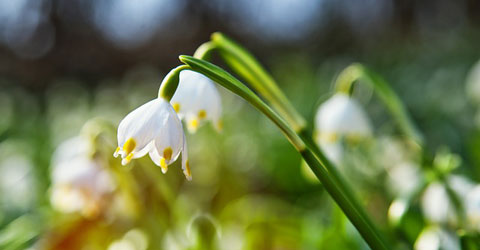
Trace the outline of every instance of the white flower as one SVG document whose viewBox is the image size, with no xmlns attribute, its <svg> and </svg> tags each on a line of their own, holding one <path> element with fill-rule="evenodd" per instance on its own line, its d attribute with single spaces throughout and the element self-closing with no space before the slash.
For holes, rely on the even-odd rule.
<svg viewBox="0 0 480 250">
<path fill-rule="evenodd" d="M 434 182 L 429 185 L 425 191 L 422 197 L 421 202 L 422 210 L 425 217 L 430 221 L 436 223 L 440 223 L 455 222 L 455 209 L 449 198 L 447 191 L 443 184 L 438 182 Z"/>
<path fill-rule="evenodd" d="M 168 165 L 174 162 L 182 152 L 182 170 L 189 181 L 191 176 L 188 160 L 186 140 L 182 125 L 173 107 L 164 98 L 158 98 L 148 102 L 129 113 L 120 123 L 117 136 L 118 142 L 118 147 L 113 155 L 116 157 L 121 154 L 123 166 L 127 164 L 133 159 L 142 157 L 148 153 L 155 164 L 161 167 L 164 173 L 168 170 Z"/>
<path fill-rule="evenodd" d="M 25 155 L 15 153 L 15 154 L 2 155 L 0 166 L 0 202 L 16 209 L 25 209 L 32 205 L 36 197 L 36 192 L 31 191 L 36 189 L 36 184 L 33 172 L 34 167 L 29 159 Z"/>
<path fill-rule="evenodd" d="M 454 234 L 447 231 L 438 227 L 430 227 L 423 230 L 417 239 L 414 246 L 414 250 L 438 250 L 443 249 L 456 250 L 460 250 L 460 241 Z"/>
<path fill-rule="evenodd" d="M 480 185 L 478 185 L 474 188 L 467 194 L 465 203 L 465 207 L 468 225 L 468 226 L 477 231 L 480 231 Z"/>
<path fill-rule="evenodd" d="M 145 250 L 148 248 L 149 242 L 147 235 L 141 230 L 139 229 L 133 229 L 129 231 L 120 239 L 115 241 L 114 241 L 109 245 L 108 250 Z"/>
<path fill-rule="evenodd" d="M 454 205 L 452 202 L 444 185 L 438 182 L 433 182 L 428 186 L 423 195 L 421 200 L 422 210 L 426 218 L 430 221 L 436 223 L 448 223 L 457 224 L 457 219 Z M 463 204 L 465 207 L 467 200 L 467 194 L 474 186 L 471 181 L 463 177 L 456 175 L 452 175 L 448 177 L 447 181 L 451 189 Z"/>
<path fill-rule="evenodd" d="M 207 77 L 199 73 L 189 70 L 183 70 L 180 74 L 179 87 L 170 101 L 180 118 L 186 122 L 188 130 L 193 133 L 204 121 L 211 121 L 216 128 L 220 130 L 222 126 L 220 118 L 221 112 L 221 102 L 220 95 L 213 82 Z"/>
<path fill-rule="evenodd" d="M 337 93 L 319 107 L 315 119 L 316 130 L 330 139 L 336 138 L 339 136 L 370 136 L 372 133 L 371 125 L 366 114 L 359 104 L 354 99 L 343 93 Z"/>
<path fill-rule="evenodd" d="M 50 198 L 53 207 L 58 210 L 65 213 L 80 212 L 87 217 L 91 217 L 97 215 L 106 201 L 106 198 L 115 190 L 115 183 L 107 170 L 102 167 L 102 165 L 91 156 L 92 146 L 86 138 L 78 136 L 70 139 L 62 143 L 55 152 L 52 161 L 51 175 L 52 179 L 52 190 Z"/>
<path fill-rule="evenodd" d="M 395 196 L 406 197 L 413 193 L 419 188 L 422 183 L 422 175 L 417 164 L 410 162 L 405 161 L 394 165 L 394 167 L 388 169 L 388 180 L 387 184 L 389 188 Z"/>
<path fill-rule="evenodd" d="M 358 103 L 347 95 L 342 93 L 337 93 L 319 107 L 315 117 L 315 121 L 316 141 L 326 153 L 330 160 L 338 163 L 342 156 L 342 151 L 341 146 L 339 143 L 341 138 L 352 140 L 370 136 L 372 133 L 372 127 L 366 114 Z"/>
</svg>

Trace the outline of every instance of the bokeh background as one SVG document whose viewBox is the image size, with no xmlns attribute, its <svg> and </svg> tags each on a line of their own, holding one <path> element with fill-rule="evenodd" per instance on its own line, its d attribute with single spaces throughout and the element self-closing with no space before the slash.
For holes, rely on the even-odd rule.
<svg viewBox="0 0 480 250">
<path fill-rule="evenodd" d="M 204 126 L 195 135 L 188 135 L 193 181 L 187 183 L 176 165 L 165 176 L 146 158 L 124 167 L 111 156 L 116 146 L 116 126 L 128 112 L 155 97 L 162 78 L 170 69 L 180 64 L 178 54 L 191 54 L 217 30 L 225 33 L 249 49 L 272 74 L 297 109 L 311 122 L 319 105 L 331 96 L 333 82 L 340 71 L 353 62 L 361 62 L 384 77 L 400 97 L 420 129 L 425 134 L 428 150 L 455 158 L 455 175 L 466 176 L 473 186 L 480 178 L 480 112 L 480 87 L 475 87 L 474 66 L 480 58 L 480 2 L 473 0 L 450 1 L 350 0 L 235 0 L 136 0 L 0 0 L 0 249 L 184 249 L 197 247 L 227 249 L 313 249 L 366 248 L 365 244 L 318 183 L 302 170 L 301 158 L 273 124 L 240 99 L 222 89 L 224 131 L 218 134 L 211 126 Z M 388 170 L 396 162 L 412 162 L 422 168 L 415 150 L 405 143 L 389 113 L 369 88 L 360 85 L 355 94 L 373 122 L 374 134 L 368 141 L 350 148 L 350 157 L 344 167 L 358 169 L 359 175 L 348 176 L 373 218 L 398 246 L 407 248 L 415 243 L 422 229 L 432 225 L 439 225 L 454 233 L 457 228 L 452 222 L 433 223 L 421 210 L 420 198 L 413 202 L 410 223 L 397 225 L 388 220 L 388 209 L 399 194 L 388 189 L 391 174 Z M 57 190 L 54 171 L 61 155 L 56 149 L 67 139 L 80 136 L 89 138 L 86 143 L 70 143 L 69 152 L 88 151 L 95 156 L 95 165 L 107 173 L 110 186 L 99 188 L 85 180 Z M 76 184 L 88 189 L 88 194 L 72 194 Z M 213 61 L 225 67 L 218 57 Z M 101 175 L 96 171 L 90 181 Z M 73 206 L 80 199 L 86 203 Z"/>
</svg>

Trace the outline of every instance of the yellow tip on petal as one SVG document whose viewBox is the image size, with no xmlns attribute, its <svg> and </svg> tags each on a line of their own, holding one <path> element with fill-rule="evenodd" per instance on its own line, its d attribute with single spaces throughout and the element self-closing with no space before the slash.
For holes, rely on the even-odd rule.
<svg viewBox="0 0 480 250">
<path fill-rule="evenodd" d="M 206 118 L 207 114 L 207 112 L 203 109 L 199 110 L 199 111 L 197 115 L 199 120 L 202 120 Z"/>
<path fill-rule="evenodd" d="M 339 138 L 338 134 L 336 133 L 330 132 L 332 133 L 321 133 L 320 135 L 320 139 L 325 142 L 331 143 L 336 142 Z"/>
<path fill-rule="evenodd" d="M 119 154 L 120 148 L 121 147 L 117 147 L 113 155 L 116 159 L 117 158 Z"/>
<path fill-rule="evenodd" d="M 172 157 L 173 152 L 171 147 L 168 147 L 164 149 L 163 153 L 163 157 L 164 157 L 166 161 L 170 161 Z"/>
<path fill-rule="evenodd" d="M 221 120 L 219 120 L 216 125 L 217 130 L 220 132 L 223 130 L 223 121 Z"/>
<path fill-rule="evenodd" d="M 133 153 L 129 153 L 123 160 L 122 158 L 122 165 L 127 165 L 132 160 L 134 155 Z"/>
<path fill-rule="evenodd" d="M 181 107 L 179 103 L 175 102 L 176 103 L 172 103 L 172 105 L 174 109 L 177 113 L 179 112 Z"/>
<path fill-rule="evenodd" d="M 186 159 L 184 174 L 186 177 L 186 179 L 190 181 L 191 180 L 192 180 L 191 172 L 189 164 L 189 161 L 187 160 Z"/>
<path fill-rule="evenodd" d="M 131 153 L 135 148 L 136 147 L 136 143 L 134 139 L 132 138 L 128 139 L 125 143 L 124 142 L 123 149 L 127 155 Z"/>
<path fill-rule="evenodd" d="M 198 121 L 197 119 L 194 119 L 190 120 L 188 124 L 188 128 L 191 132 L 195 132 L 197 130 L 198 126 Z"/>
<path fill-rule="evenodd" d="M 165 158 L 161 157 L 160 162 L 160 166 L 162 170 L 162 173 L 166 174 L 165 173 L 167 172 L 168 168 L 168 166 L 166 162 Z"/>
</svg>

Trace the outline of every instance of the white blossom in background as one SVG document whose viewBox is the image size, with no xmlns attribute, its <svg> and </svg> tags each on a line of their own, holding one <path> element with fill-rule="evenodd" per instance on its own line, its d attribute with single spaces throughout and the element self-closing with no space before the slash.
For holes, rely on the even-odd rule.
<svg viewBox="0 0 480 250">
<path fill-rule="evenodd" d="M 452 233 L 438 227 L 429 227 L 423 230 L 417 239 L 414 245 L 414 250 L 439 250 L 443 249 L 454 250 L 459 250 L 461 249 L 460 245 L 460 241 L 456 235 Z"/>
<path fill-rule="evenodd" d="M 66 213 L 79 212 L 87 217 L 92 217 L 97 215 L 106 204 L 108 196 L 112 194 L 116 186 L 109 172 L 96 160 L 92 156 L 92 146 L 87 138 L 78 136 L 70 139 L 59 145 L 53 156 L 51 170 L 52 187 L 50 196 L 50 200 L 53 207 L 59 211 Z"/>
<path fill-rule="evenodd" d="M 448 182 L 450 186 L 455 192 L 459 197 L 462 202 L 466 202 L 466 198 L 468 193 L 473 189 L 475 188 L 475 184 L 469 179 L 465 177 L 458 175 L 449 175 L 448 180 Z"/>
<path fill-rule="evenodd" d="M 422 197 L 421 202 L 422 210 L 424 215 L 430 222 L 439 223 L 455 222 L 456 220 L 455 215 L 456 217 L 455 209 L 453 205 L 448 196 L 447 190 L 442 183 L 438 182 L 434 182 L 429 185 L 425 191 Z"/>
<path fill-rule="evenodd" d="M 16 209 L 26 209 L 32 205 L 36 197 L 36 187 L 35 179 L 32 172 L 33 166 L 29 159 L 22 155 L 10 155 L 2 159 L 0 166 L 0 202 Z"/>
<path fill-rule="evenodd" d="M 398 225 L 401 221 L 404 215 L 407 211 L 409 205 L 407 200 L 400 198 L 398 198 L 392 202 L 389 207 L 388 212 L 388 218 L 390 222 L 394 225 Z"/>
<path fill-rule="evenodd" d="M 162 168 L 164 174 L 168 169 L 168 165 L 172 163 L 182 154 L 182 169 L 187 179 L 191 181 L 191 174 L 189 166 L 187 148 L 185 136 L 181 122 L 174 109 L 169 102 L 162 98 L 157 98 L 146 103 L 129 113 L 119 124 L 117 136 L 118 142 L 118 146 L 114 154 L 115 157 L 121 156 L 123 165 L 127 164 L 133 159 L 143 157 L 148 153 L 153 162 Z"/>
<path fill-rule="evenodd" d="M 447 190 L 443 184 L 439 182 L 432 182 L 427 188 L 422 196 L 421 203 L 423 213 L 426 218 L 431 222 L 439 224 L 443 224 L 447 223 L 456 224 L 457 222 L 455 207 L 448 194 Z M 450 175 L 447 180 L 449 186 L 465 207 L 468 204 L 467 195 L 474 186 L 472 182 L 464 177 L 456 175 Z"/>
<path fill-rule="evenodd" d="M 139 229 L 133 229 L 129 231 L 120 239 L 114 241 L 109 245 L 108 250 L 145 250 L 147 249 L 149 244 L 147 235 L 141 230 Z"/>
<path fill-rule="evenodd" d="M 328 158 L 336 163 L 340 163 L 343 153 L 341 139 L 345 139 L 348 141 L 352 141 L 371 136 L 372 134 L 372 127 L 367 115 L 358 102 L 344 93 L 337 93 L 321 105 L 318 109 L 315 118 L 315 136 L 316 141 L 325 152 Z"/>
<path fill-rule="evenodd" d="M 388 172 L 388 176 L 387 185 L 394 196 L 398 197 L 406 197 L 418 189 L 422 183 L 422 174 L 419 166 L 414 163 L 410 162 L 402 162 L 395 165 L 391 168 L 387 170 Z"/>
<path fill-rule="evenodd" d="M 179 85 L 175 93 L 170 102 L 178 114 L 180 118 L 186 122 L 189 132 L 194 133 L 201 124 L 207 121 L 211 121 L 214 126 L 217 130 L 221 130 L 222 126 L 220 118 L 221 114 L 221 100 L 220 95 L 215 86 L 215 83 L 207 77 L 199 73 L 189 70 L 183 70 L 180 75 Z"/>
<path fill-rule="evenodd" d="M 480 232 L 480 185 L 478 185 L 474 187 L 476 188 L 471 189 L 466 196 L 465 208 L 468 226 L 472 229 L 478 231 L 476 232 Z"/>
</svg>

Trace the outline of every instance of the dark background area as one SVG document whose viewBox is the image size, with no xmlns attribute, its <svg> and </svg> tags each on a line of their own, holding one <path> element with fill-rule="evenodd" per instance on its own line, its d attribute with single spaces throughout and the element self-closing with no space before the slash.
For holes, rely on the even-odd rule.
<svg viewBox="0 0 480 250">
<path fill-rule="evenodd" d="M 461 41 L 467 41 L 467 45 L 478 45 L 478 29 L 480 22 L 480 2 L 475 0 L 453 1 L 349 0 L 335 1 L 329 0 L 233 1 L 209 0 L 193 1 L 147 0 L 143 1 L 113 0 L 98 1 L 90 0 L 30 0 L 0 1 L 0 74 L 3 79 L 40 91 L 58 76 L 81 78 L 89 85 L 95 85 L 98 80 L 108 76 L 120 75 L 133 66 L 140 64 L 149 64 L 165 72 L 179 63 L 176 57 L 180 54 L 192 54 L 201 43 L 208 40 L 211 32 L 220 31 L 233 37 L 250 49 L 263 61 L 277 59 L 274 55 L 299 53 L 311 57 L 314 63 L 320 63 L 334 56 L 344 55 L 357 60 L 365 60 L 375 63 L 375 55 L 393 55 L 407 47 L 435 46 L 439 44 L 454 44 L 462 48 Z"/>
</svg>

